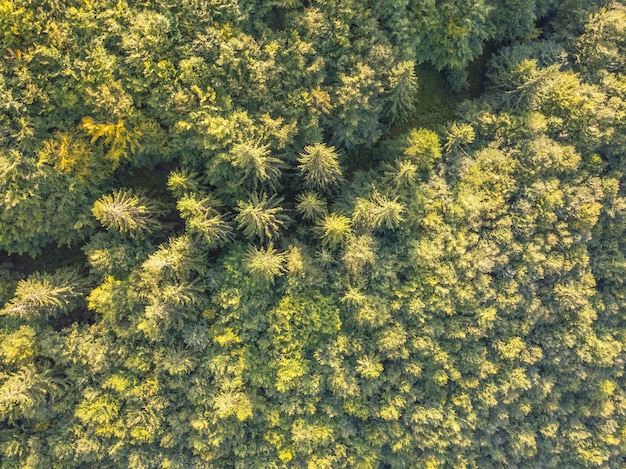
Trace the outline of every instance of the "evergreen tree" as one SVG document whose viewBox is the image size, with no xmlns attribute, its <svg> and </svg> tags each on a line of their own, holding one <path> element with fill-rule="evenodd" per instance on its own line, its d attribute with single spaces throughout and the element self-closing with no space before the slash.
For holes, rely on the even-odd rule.
<svg viewBox="0 0 626 469">
<path fill-rule="evenodd" d="M 274 239 L 279 236 L 280 230 L 287 226 L 289 219 L 284 213 L 284 209 L 279 206 L 283 199 L 272 196 L 268 198 L 264 193 L 262 196 L 256 194 L 252 194 L 250 201 L 246 202 L 240 201 L 236 209 L 239 212 L 235 219 L 240 229 L 242 229 L 244 234 L 249 237 L 258 237 L 261 241 Z"/>
<path fill-rule="evenodd" d="M 268 145 L 261 145 L 260 142 L 248 142 L 234 145 L 229 155 L 232 164 L 241 174 L 243 179 L 249 181 L 253 190 L 257 190 L 262 185 L 266 185 L 274 190 L 278 183 L 284 163 L 279 159 L 272 156 Z"/>
<path fill-rule="evenodd" d="M 108 229 L 113 229 L 123 233 L 127 233 L 132 236 L 136 236 L 145 232 L 149 233 L 159 228 L 161 223 L 155 217 L 157 210 L 153 203 L 147 199 L 139 196 L 127 190 L 117 190 L 111 194 L 103 196 L 95 202 L 92 210 L 93 214 L 104 227 Z"/>
<path fill-rule="evenodd" d="M 398 64 L 391 69 L 388 80 L 389 84 L 386 93 L 386 101 L 384 111 L 388 121 L 391 125 L 396 125 L 404 123 L 412 114 L 415 110 L 416 95 L 418 87 L 418 81 L 415 72 L 415 63 L 412 61 L 405 61 Z"/>
<path fill-rule="evenodd" d="M 200 199 L 196 194 L 188 194 L 181 197 L 177 202 L 177 206 L 182 218 L 186 221 L 186 225 L 189 233 L 199 235 L 209 247 L 215 247 L 220 246 L 232 239 L 233 233 L 230 225 L 216 209 L 222 206 L 221 202 L 212 196 L 204 197 Z"/>
<path fill-rule="evenodd" d="M 245 257 L 246 266 L 251 273 L 259 278 L 273 283 L 275 276 L 282 274 L 285 270 L 286 255 L 275 250 L 271 242 L 266 248 L 250 246 Z"/>
<path fill-rule="evenodd" d="M 76 306 L 78 301 L 82 298 L 87 289 L 87 282 L 75 269 L 64 269 L 51 274 L 34 274 L 27 279 L 19 281 L 13 298 L 0 312 L 0 314 L 25 318 L 44 317 L 54 317 L 65 312 Z"/>
<path fill-rule="evenodd" d="M 323 245 L 332 249 L 339 247 L 345 243 L 352 231 L 351 226 L 351 220 L 344 216 L 334 212 L 333 212 L 320 219 L 316 227 L 317 231 L 320 236 Z"/>
<path fill-rule="evenodd" d="M 298 165 L 304 176 L 305 184 L 309 187 L 318 190 L 327 191 L 342 181 L 342 172 L 338 160 L 338 155 L 333 147 L 328 147 L 324 144 L 315 144 L 310 146 L 306 146 L 297 161 Z"/>
</svg>

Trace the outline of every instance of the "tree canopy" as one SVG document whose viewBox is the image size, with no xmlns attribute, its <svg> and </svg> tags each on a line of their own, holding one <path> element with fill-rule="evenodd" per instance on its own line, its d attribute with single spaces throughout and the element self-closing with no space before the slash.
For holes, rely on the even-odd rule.
<svg viewBox="0 0 626 469">
<path fill-rule="evenodd" d="M 623 468 L 626 462 L 626 185 L 626 6 L 618 0 L 497 0 L 269 0 L 143 0 L 0 1 L 0 468 L 6 468 L 498 468 Z"/>
</svg>

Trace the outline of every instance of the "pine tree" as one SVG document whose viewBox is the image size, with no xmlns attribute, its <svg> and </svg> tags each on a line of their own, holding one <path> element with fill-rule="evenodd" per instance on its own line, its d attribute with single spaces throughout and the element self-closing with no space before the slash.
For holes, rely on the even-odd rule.
<svg viewBox="0 0 626 469">
<path fill-rule="evenodd" d="M 337 213 L 333 212 L 319 220 L 316 229 L 324 246 L 333 249 L 339 247 L 345 243 L 349 237 L 352 231 L 351 227 L 352 223 L 350 219 Z"/>
<path fill-rule="evenodd" d="M 87 281 L 74 269 L 61 269 L 52 274 L 44 273 L 35 273 L 25 280 L 21 280 L 18 284 L 13 297 L 0 312 L 0 314 L 25 318 L 42 317 L 54 317 L 64 313 L 76 306 L 78 301 L 82 299 L 87 289 Z"/>
<path fill-rule="evenodd" d="M 395 229 L 404 219 L 401 214 L 405 211 L 404 206 L 397 201 L 397 197 L 392 200 L 385 196 L 381 196 L 378 192 L 374 192 L 369 199 L 359 198 L 356 199 L 353 217 L 355 224 L 371 229 L 383 228 L 390 229 Z"/>
<path fill-rule="evenodd" d="M 261 145 L 260 142 L 247 142 L 234 145 L 229 154 L 230 161 L 235 168 L 239 170 L 243 179 L 249 182 L 252 189 L 257 190 L 260 186 L 265 185 L 273 189 L 277 187 L 279 179 L 281 175 L 281 168 L 285 167 L 284 162 L 278 158 L 272 156 L 268 145 Z"/>
<path fill-rule="evenodd" d="M 466 153 L 464 147 L 472 143 L 475 138 L 475 133 L 473 127 L 468 124 L 461 124 L 453 123 L 449 128 L 446 134 L 446 142 L 443 147 L 446 153 L 449 153 L 457 155 L 461 153 Z"/>
<path fill-rule="evenodd" d="M 250 246 L 244 258 L 246 266 L 251 274 L 269 282 L 273 283 L 276 276 L 285 272 L 286 253 L 278 252 L 273 246 L 271 242 L 266 248 L 260 247 Z"/>
<path fill-rule="evenodd" d="M 319 143 L 310 146 L 306 146 L 297 160 L 298 165 L 304 176 L 305 184 L 309 187 L 318 190 L 327 191 L 338 184 L 342 179 L 342 172 L 338 160 L 338 155 L 334 147 L 327 147 L 324 143 Z"/>
<path fill-rule="evenodd" d="M 375 228 L 383 227 L 391 230 L 397 228 L 404 219 L 401 214 L 405 211 L 405 207 L 402 204 L 398 202 L 398 198 L 390 199 L 386 196 L 376 194 L 371 198 L 374 205 L 372 212 L 372 221 Z"/>
<path fill-rule="evenodd" d="M 197 195 L 192 193 L 182 196 L 177 203 L 177 207 L 182 217 L 186 222 L 187 228 L 190 234 L 199 236 L 212 248 L 223 245 L 232 239 L 233 235 L 231 226 L 217 210 L 222 205 L 220 201 L 211 195 L 201 198 Z"/>
<path fill-rule="evenodd" d="M 284 209 L 279 206 L 283 199 L 272 196 L 269 198 L 264 194 L 260 196 L 256 194 L 252 194 L 250 201 L 246 202 L 240 201 L 236 209 L 239 212 L 235 219 L 238 224 L 239 228 L 243 230 L 244 234 L 249 237 L 258 237 L 262 241 L 266 240 L 271 240 L 279 236 L 280 230 L 286 227 L 289 220 L 287 216 L 283 213 Z"/>
<path fill-rule="evenodd" d="M 418 179 L 418 166 L 409 160 L 397 159 L 393 164 L 389 163 L 384 164 L 383 167 L 385 169 L 384 180 L 395 189 L 399 189 L 411 187 L 415 184 Z"/>
<path fill-rule="evenodd" d="M 415 72 L 415 63 L 412 61 L 404 61 L 393 67 L 389 75 L 389 86 L 385 93 L 386 102 L 384 110 L 385 114 L 390 125 L 398 125 L 404 123 L 412 114 L 415 110 L 415 103 L 418 86 L 418 81 Z"/>
<path fill-rule="evenodd" d="M 179 198 L 186 194 L 198 192 L 202 183 L 201 178 L 198 173 L 185 169 L 184 169 L 171 172 L 168 178 L 167 185 L 168 189 L 172 192 L 175 197 Z"/>
<path fill-rule="evenodd" d="M 105 228 L 112 229 L 135 236 L 158 229 L 161 226 L 155 216 L 156 208 L 152 202 L 127 190 L 120 189 L 108 195 L 103 196 L 95 202 L 92 210 L 93 214 Z"/>
<path fill-rule="evenodd" d="M 319 198 L 318 194 L 313 192 L 307 192 L 296 196 L 297 203 L 296 209 L 302 216 L 306 220 L 315 221 L 326 214 L 327 210 L 325 201 Z"/>
</svg>

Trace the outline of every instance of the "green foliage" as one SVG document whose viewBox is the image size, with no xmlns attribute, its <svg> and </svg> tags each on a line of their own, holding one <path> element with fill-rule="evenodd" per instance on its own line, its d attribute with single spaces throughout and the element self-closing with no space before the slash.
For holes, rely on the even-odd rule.
<svg viewBox="0 0 626 469">
<path fill-rule="evenodd" d="M 186 222 L 186 226 L 189 233 L 193 235 L 198 235 L 210 247 L 217 247 L 222 245 L 229 241 L 233 236 L 232 229 L 229 223 L 224 220 L 222 216 L 217 210 L 222 205 L 220 201 L 211 196 L 200 198 L 194 193 L 182 196 L 177 203 L 177 207 L 182 217 Z"/>
<path fill-rule="evenodd" d="M 184 169 L 171 172 L 168 178 L 167 185 L 168 189 L 172 192 L 175 197 L 179 198 L 188 193 L 193 193 L 198 192 L 201 186 L 201 179 L 198 173 Z"/>
<path fill-rule="evenodd" d="M 591 16 L 585 27 L 585 31 L 581 36 L 577 45 L 579 52 L 578 59 L 585 67 L 585 73 L 592 74 L 602 71 L 615 73 L 624 71 L 626 65 L 624 57 L 625 51 L 624 35 L 626 34 L 626 8 L 618 2 L 613 2 L 608 8 L 604 8 Z"/>
<path fill-rule="evenodd" d="M 105 1 L 8 0 L 0 3 L 0 101 L 0 301 L 0 459 L 2 467 L 471 468 L 622 468 L 626 451 L 624 284 L 626 261 L 624 9 L 620 2 L 571 0 L 293 1 L 180 0 Z"/>
<path fill-rule="evenodd" d="M 398 202 L 398 198 L 391 200 L 386 196 L 382 196 L 375 192 L 369 199 L 358 198 L 355 202 L 353 217 L 355 224 L 374 229 L 378 228 L 395 229 L 404 220 L 401 213 L 405 211 L 405 206 Z"/>
<path fill-rule="evenodd" d="M 321 218 L 316 226 L 316 228 L 323 245 L 332 249 L 339 247 L 347 240 L 352 231 L 351 227 L 352 223 L 350 219 L 338 213 L 333 212 Z"/>
<path fill-rule="evenodd" d="M 3 208 L 0 212 L 0 247 L 11 253 L 29 253 L 33 255 L 39 254 L 50 243 L 71 245 L 84 237 L 90 230 L 91 224 L 88 211 L 89 197 L 89 189 L 81 182 L 68 175 L 56 171 L 48 165 L 37 165 L 15 150 L 0 154 L 0 187 L 3 195 L 0 204 Z"/>
<path fill-rule="evenodd" d="M 59 270 L 52 274 L 42 274 L 36 273 L 25 280 L 21 280 L 18 284 L 13 298 L 0 312 L 4 315 L 26 318 L 47 317 L 55 317 L 72 309 L 83 296 L 87 289 L 87 282 L 73 269 Z"/>
<path fill-rule="evenodd" d="M 440 158 L 442 153 L 438 135 L 430 130 L 423 129 L 413 130 L 409 133 L 406 141 L 407 145 L 404 154 L 410 161 L 418 165 L 421 170 L 432 171 L 435 162 Z"/>
<path fill-rule="evenodd" d="M 324 144 L 316 144 L 305 147 L 297 160 L 298 166 L 303 173 L 306 186 L 318 190 L 328 190 L 342 181 L 342 172 L 338 160 L 338 155 L 333 147 L 328 147 Z"/>
<path fill-rule="evenodd" d="M 446 137 L 446 142 L 443 147 L 444 151 L 447 153 L 458 154 L 465 151 L 464 147 L 472 143 L 475 138 L 475 132 L 471 125 L 465 124 L 458 125 L 457 123 L 453 123 L 448 130 Z"/>
<path fill-rule="evenodd" d="M 353 75 L 341 74 L 341 86 L 337 89 L 335 111 L 336 117 L 333 123 L 333 142 L 339 146 L 351 150 L 362 145 L 370 145 L 377 141 L 381 133 L 381 126 L 380 121 L 382 110 L 380 95 L 383 89 L 380 82 L 376 78 L 374 71 L 368 65 L 358 64 Z"/>
<path fill-rule="evenodd" d="M 482 50 L 482 42 L 494 35 L 488 20 L 492 8 L 482 0 L 470 2 L 447 0 L 439 2 L 432 2 L 412 5 L 412 13 L 416 28 L 419 32 L 415 42 L 417 56 L 420 61 L 429 60 L 439 72 L 444 68 L 453 69 L 464 69 L 470 61 L 477 57 Z"/>
<path fill-rule="evenodd" d="M 280 230 L 286 226 L 289 220 L 287 216 L 283 213 L 284 209 L 278 205 L 284 200 L 273 196 L 268 198 L 266 194 L 260 196 L 255 193 L 253 193 L 249 202 L 240 201 L 236 209 L 239 213 L 235 218 L 239 228 L 242 229 L 244 234 L 249 237 L 258 237 L 261 241 L 270 240 L 279 236 Z"/>
<path fill-rule="evenodd" d="M 281 174 L 281 168 L 285 166 L 280 159 L 270 156 L 269 144 L 263 146 L 258 142 L 255 143 L 244 143 L 234 145 L 229 156 L 232 164 L 241 174 L 243 179 L 249 181 L 254 191 L 261 185 L 266 185 L 275 189 Z"/>
<path fill-rule="evenodd" d="M 418 166 L 411 161 L 398 159 L 392 164 L 385 165 L 385 175 L 386 181 L 397 189 L 413 186 L 417 181 L 418 175 Z"/>
<path fill-rule="evenodd" d="M 286 255 L 275 250 L 271 242 L 266 248 L 250 246 L 244 260 L 248 269 L 253 275 L 269 282 L 273 283 L 275 276 L 279 275 L 286 270 L 284 265 L 286 260 Z"/>
<path fill-rule="evenodd" d="M 319 198 L 318 194 L 311 192 L 305 192 L 307 193 L 297 194 L 296 199 L 298 203 L 296 207 L 297 210 L 305 220 L 315 221 L 326 214 L 327 210 L 326 203 L 324 200 Z"/>
<path fill-rule="evenodd" d="M 384 111 L 388 121 L 392 125 L 403 124 L 412 115 L 415 110 L 416 95 L 418 87 L 418 81 L 415 72 L 415 63 L 412 61 L 405 61 L 398 64 L 391 69 L 389 76 L 389 83 L 387 91 L 386 89 L 387 101 Z"/>
<path fill-rule="evenodd" d="M 136 236 L 145 232 L 149 233 L 159 228 L 160 224 L 155 217 L 155 208 L 150 201 L 129 191 L 120 189 L 108 195 L 103 196 L 95 202 L 92 210 L 93 214 L 104 227 L 109 230 L 115 230 L 121 233 L 127 233 L 132 236 Z"/>
</svg>

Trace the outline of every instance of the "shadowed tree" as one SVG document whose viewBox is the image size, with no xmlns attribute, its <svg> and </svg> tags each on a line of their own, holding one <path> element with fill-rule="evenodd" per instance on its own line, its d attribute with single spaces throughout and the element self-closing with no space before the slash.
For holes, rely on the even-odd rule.
<svg viewBox="0 0 626 469">
<path fill-rule="evenodd" d="M 183 168 L 183 169 L 171 172 L 168 178 L 167 185 L 168 188 L 175 197 L 179 198 L 188 193 L 198 192 L 202 184 L 201 177 L 195 172 Z"/>
<path fill-rule="evenodd" d="M 319 198 L 318 194 L 314 192 L 306 192 L 297 196 L 296 199 L 298 202 L 296 209 L 302 216 L 306 220 L 314 221 L 325 215 L 327 211 L 325 200 Z"/>
<path fill-rule="evenodd" d="M 405 188 L 413 186 L 416 182 L 418 178 L 417 172 L 418 168 L 414 163 L 408 160 L 397 159 L 394 163 L 387 163 L 382 166 L 385 171 L 384 174 L 384 179 L 386 183 L 397 189 Z"/>
<path fill-rule="evenodd" d="M 404 123 L 411 115 L 415 110 L 415 101 L 418 88 L 418 81 L 414 71 L 416 64 L 412 61 L 403 61 L 391 69 L 389 76 L 389 86 L 385 94 L 386 101 L 384 109 L 385 116 L 390 125 L 396 125 Z"/>
</svg>

